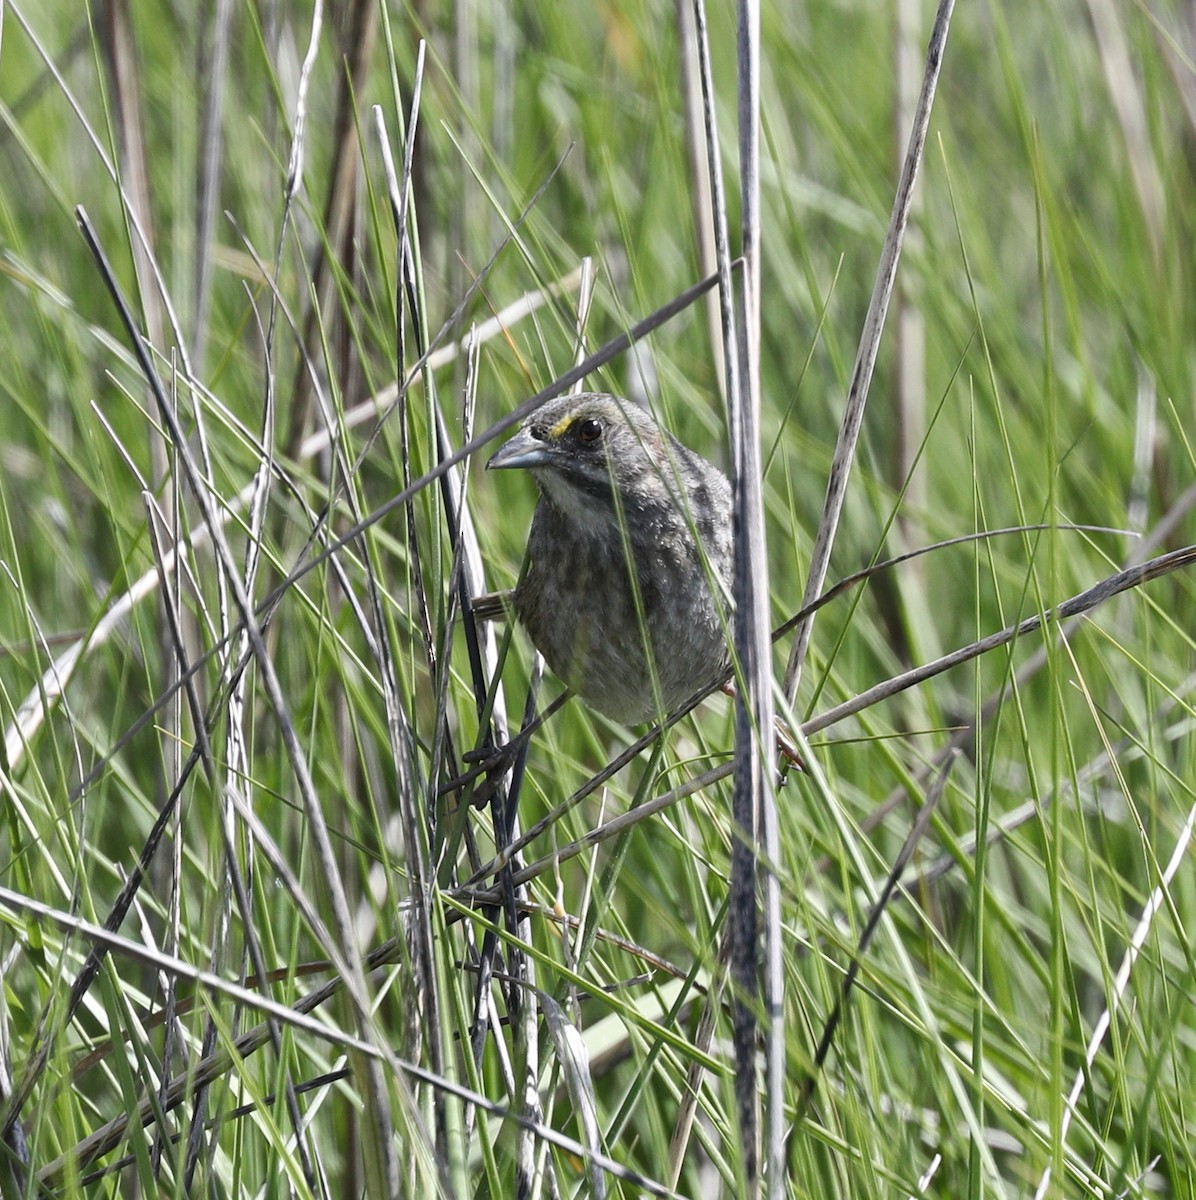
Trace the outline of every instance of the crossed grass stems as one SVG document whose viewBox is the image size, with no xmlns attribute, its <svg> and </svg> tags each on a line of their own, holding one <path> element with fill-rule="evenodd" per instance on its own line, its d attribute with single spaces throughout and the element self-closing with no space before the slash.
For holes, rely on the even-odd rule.
<svg viewBox="0 0 1196 1200">
<path fill-rule="evenodd" d="M 517 855 L 645 750 L 717 688 L 715 684 L 654 726 L 520 836 L 499 840 L 500 850 L 486 863 L 473 862 L 469 880 L 440 889 L 452 923 L 474 909 L 502 910 L 515 889 L 730 775 L 733 764 L 725 763 L 638 805 L 552 852 L 523 866 Z M 800 725 L 787 713 L 802 742 L 817 787 L 825 787 L 804 739 L 953 667 L 1039 631 L 1048 623 L 1072 623 L 1110 598 L 1196 562 L 1196 547 L 1189 546 L 1127 567 L 1057 606 L 881 683 Z M 357 540 L 366 530 L 553 397 L 561 393 L 695 301 L 717 281 L 707 278 L 583 360 L 531 399 L 454 452 L 443 454 L 439 463 L 337 539 L 329 541 L 255 607 L 264 629 L 288 591 L 309 573 Z M 473 801 L 517 805 L 523 755 L 533 734 L 562 707 L 569 694 L 563 693 L 500 748 L 485 742 L 494 697 L 493 680 L 487 694 L 477 698 L 484 744 L 463 756 L 470 767 L 437 787 L 438 800 L 456 797 L 459 830 Z M 944 750 L 914 773 L 918 787 L 938 776 L 886 881 L 873 893 L 878 896 L 853 959 L 857 966 L 884 906 L 918 882 L 939 879 L 959 863 L 947 854 L 914 877 L 900 879 L 917 840 L 926 829 L 949 761 L 1000 704 L 999 694 L 984 704 L 974 720 L 956 728 Z M 967 535 L 928 546 L 873 565 L 840 581 L 774 631 L 774 641 L 786 635 L 820 608 L 878 574 L 931 551 L 997 536 L 1068 527 L 1083 532 L 1115 532 L 1091 526 L 1031 525 Z M 231 1051 L 218 1050 L 161 1089 L 156 1106 L 147 1103 L 139 1115 L 143 1124 L 183 1102 L 194 1087 L 218 1077 L 238 1057 L 247 1056 L 270 1041 L 265 1024 L 243 1034 Z M 123 921 L 189 775 L 199 761 L 198 747 L 190 756 L 141 853 L 140 862 L 104 926 L 114 932 Z M 71 794 L 72 803 L 105 771 L 112 758 L 230 639 L 211 648 L 137 720 Z M 107 1124 L 42 1172 L 43 1180 L 54 1178 L 69 1158 L 82 1165 L 113 1148 L 125 1136 L 132 1119 L 126 1114 Z M 72 989 L 67 1018 L 80 1003 L 110 945 L 98 939 Z M 397 935 L 374 948 L 363 965 L 371 974 L 405 957 L 405 938 Z M 687 979 L 687 972 L 603 929 L 594 936 L 620 945 L 654 969 Z M 826 1024 L 814 1060 L 816 1072 L 829 1052 L 837 1019 L 855 976 L 851 971 L 844 978 L 839 1001 Z M 292 1005 L 295 1014 L 310 1013 L 342 989 L 339 975 Z M 202 719 L 213 724 L 251 658 L 247 651 Z M 989 841 L 999 840 L 1040 810 L 1031 804 L 989 827 Z M 401 399 L 456 318 L 455 314 L 408 374 Z M 154 370 L 126 306 L 123 318 L 152 383 Z M 883 802 L 862 828 L 871 829 L 906 794 L 900 789 Z M 457 1087 L 413 1064 L 398 1063 L 414 1077 L 455 1091 Z M 462 622 L 472 654 L 477 648 L 477 634 L 465 595 Z M 1039 652 L 1016 675 L 1019 685 L 1042 666 L 1046 657 Z M 522 898 L 521 909 L 567 923 L 566 915 L 549 913 Z M 462 523 L 453 532 L 454 579 L 461 555 Z M 293 978 L 327 968 L 328 964 L 312 964 L 280 974 Z M 485 1098 L 469 1093 L 468 1100 L 492 1111 L 510 1113 Z M 813 1091 L 813 1073 L 802 1092 L 803 1106 Z M 510 770 L 514 784 L 504 798 L 502 782 Z M 8 1108 L 10 1130 L 19 1111 L 19 1101 Z M 534 1131 L 551 1139 L 559 1137 L 541 1124 Z M 1178 703 L 1186 689 L 1168 700 L 1168 709 Z M 34 1071 L 18 1096 L 32 1090 Z M 94 1053 L 79 1068 L 95 1065 Z M 440 707 L 437 725 L 447 718 Z"/>
</svg>

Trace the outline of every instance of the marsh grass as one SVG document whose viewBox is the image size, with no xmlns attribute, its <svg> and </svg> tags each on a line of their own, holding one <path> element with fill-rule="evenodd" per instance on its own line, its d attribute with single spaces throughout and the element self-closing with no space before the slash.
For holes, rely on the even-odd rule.
<svg viewBox="0 0 1196 1200">
<path fill-rule="evenodd" d="M 483 474 L 480 438 L 568 370 L 708 276 L 699 114 L 687 106 L 677 11 L 671 5 L 345 5 L 333 11 L 104 5 L 50 3 L 1 8 L 0 709 L 5 730 L 0 837 L 0 1195 L 740 1195 L 757 1186 L 736 1106 L 733 1006 L 771 1026 L 722 956 L 733 859 L 731 703 L 715 695 L 604 774 L 637 737 L 568 701 L 497 759 L 523 724 L 534 658 L 521 632 L 469 619 L 471 599 L 516 580 L 534 499 L 529 482 Z M 808 731 L 807 767 L 779 788 L 775 880 L 783 998 L 783 1096 L 762 1095 L 783 1118 L 785 1173 L 763 1183 L 788 1196 L 1155 1196 L 1193 1193 L 1193 796 L 1191 542 L 1196 41 L 1180 5 L 1140 11 L 1092 0 L 1053 6 L 962 6 L 953 17 L 905 251 L 830 560 L 829 583 L 908 549 L 1011 526 L 880 570 L 820 611 L 789 722 Z M 797 614 L 909 126 L 895 117 L 895 62 L 922 59 L 932 14 L 906 10 L 899 28 L 880 5 L 766 6 L 761 23 L 760 431 L 772 625 Z M 729 465 L 721 358 L 707 291 L 588 376 L 587 385 L 646 399 L 685 443 Z M 734 15 L 722 5 L 707 14 L 732 251 L 739 226 Z M 141 364 L 76 215 L 82 207 L 147 348 Z M 1004 629 L 1016 633 L 909 687 L 868 690 Z M 1126 585 L 1079 613 L 1056 606 L 1111 578 Z M 542 713 L 561 691 L 550 674 L 533 689 Z M 773 647 L 773 678 L 782 679 L 793 634 Z M 1117 572 L 1153 558 L 1149 579 Z"/>
</svg>

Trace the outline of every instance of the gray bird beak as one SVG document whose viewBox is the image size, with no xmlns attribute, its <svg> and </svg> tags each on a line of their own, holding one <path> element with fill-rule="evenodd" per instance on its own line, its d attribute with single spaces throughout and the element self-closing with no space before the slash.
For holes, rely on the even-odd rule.
<svg viewBox="0 0 1196 1200">
<path fill-rule="evenodd" d="M 548 445 L 542 441 L 533 437 L 529 430 L 524 429 L 519 431 L 514 437 L 500 448 L 487 462 L 486 469 L 503 469 L 528 468 L 546 465 L 551 461 L 551 451 Z"/>
</svg>

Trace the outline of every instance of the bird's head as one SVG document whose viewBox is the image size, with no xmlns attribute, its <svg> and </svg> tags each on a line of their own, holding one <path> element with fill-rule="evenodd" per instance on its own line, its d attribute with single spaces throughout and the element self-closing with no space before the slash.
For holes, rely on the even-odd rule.
<svg viewBox="0 0 1196 1200">
<path fill-rule="evenodd" d="M 668 503 L 669 489 L 665 481 L 671 473 L 662 434 L 651 414 L 628 401 L 607 394 L 585 393 L 559 398 L 541 407 L 523 424 L 518 433 L 489 459 L 487 469 L 525 468 L 531 471 L 543 494 L 565 514 L 581 520 L 607 518 L 616 512 L 612 488 L 617 489 L 621 506 Z"/>
</svg>

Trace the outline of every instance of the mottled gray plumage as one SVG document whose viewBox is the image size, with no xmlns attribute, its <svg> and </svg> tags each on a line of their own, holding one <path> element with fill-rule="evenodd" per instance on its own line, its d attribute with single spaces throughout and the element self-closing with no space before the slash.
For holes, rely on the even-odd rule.
<svg viewBox="0 0 1196 1200">
<path fill-rule="evenodd" d="M 625 724 L 642 724 L 678 706 L 721 676 L 728 662 L 722 619 L 732 572 L 731 490 L 725 475 L 659 427 L 648 412 L 610 395 L 589 393 L 556 399 L 538 410 L 488 462 L 488 467 L 530 469 L 541 493 L 529 534 L 530 565 L 514 595 L 515 612 L 552 669 L 594 709 Z M 711 591 L 711 577 L 722 582 L 717 603 Z"/>
</svg>

